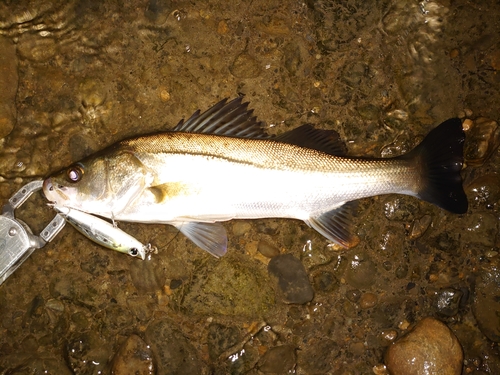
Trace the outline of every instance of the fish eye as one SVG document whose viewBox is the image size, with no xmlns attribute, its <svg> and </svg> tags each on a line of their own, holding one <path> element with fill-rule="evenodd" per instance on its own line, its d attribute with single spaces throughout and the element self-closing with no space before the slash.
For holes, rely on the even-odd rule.
<svg viewBox="0 0 500 375">
<path fill-rule="evenodd" d="M 131 248 L 129 253 L 130 253 L 131 256 L 137 256 L 138 254 L 138 249 L 136 248 Z"/>
<path fill-rule="evenodd" d="M 66 171 L 67 179 L 71 182 L 77 183 L 76 182 L 80 181 L 84 173 L 83 168 L 82 168 L 79 166 L 72 166 Z"/>
</svg>

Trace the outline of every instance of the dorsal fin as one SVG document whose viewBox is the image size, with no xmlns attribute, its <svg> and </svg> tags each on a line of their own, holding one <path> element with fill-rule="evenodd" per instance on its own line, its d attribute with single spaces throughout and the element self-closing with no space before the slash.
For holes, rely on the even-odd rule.
<svg viewBox="0 0 500 375">
<path fill-rule="evenodd" d="M 331 155 L 342 156 L 346 155 L 347 149 L 344 143 L 337 132 L 333 130 L 329 130 L 315 129 L 311 124 L 305 124 L 297 128 L 287 132 L 275 138 L 276 141 L 297 145 L 303 147 L 308 148 L 327 153 Z"/>
<path fill-rule="evenodd" d="M 247 109 L 249 102 L 242 103 L 242 96 L 227 102 L 227 98 L 222 100 L 203 113 L 198 109 L 185 123 L 182 119 L 173 130 L 182 132 L 214 134 L 228 136 L 251 138 L 269 138 L 262 126 L 262 122 L 258 121 L 252 110 Z"/>
</svg>

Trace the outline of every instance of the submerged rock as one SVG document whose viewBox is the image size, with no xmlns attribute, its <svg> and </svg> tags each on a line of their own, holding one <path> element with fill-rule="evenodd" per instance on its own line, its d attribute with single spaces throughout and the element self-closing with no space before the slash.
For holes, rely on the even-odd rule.
<svg viewBox="0 0 500 375">
<path fill-rule="evenodd" d="M 150 348 L 139 336 L 133 334 L 128 337 L 114 357 L 111 372 L 112 375 L 152 375 L 156 373 L 154 363 L 153 364 L 152 352 Z"/>
<path fill-rule="evenodd" d="M 238 78 L 256 78 L 261 74 L 261 70 L 258 62 L 250 55 L 246 53 L 241 53 L 243 54 L 238 55 L 232 64 L 229 69 L 232 74 L 233 75 Z"/>
<path fill-rule="evenodd" d="M 214 269 L 206 270 L 207 274 L 200 272 L 196 274 L 185 296 L 182 288 L 177 288 L 173 299 L 182 298 L 181 307 L 185 314 L 218 314 L 226 316 L 250 317 L 257 318 L 266 313 L 274 304 L 274 294 L 266 274 L 261 264 L 257 262 L 250 262 L 233 253 L 224 257 L 216 263 Z"/>
<path fill-rule="evenodd" d="M 463 354 L 462 349 L 458 340 L 451 330 L 443 323 L 433 318 L 425 318 L 416 325 L 414 329 L 390 346 L 385 355 L 385 363 L 390 374 L 395 375 L 460 375 L 462 371 Z"/>
<path fill-rule="evenodd" d="M 292 371 L 296 364 L 296 360 L 295 347 L 290 345 L 281 345 L 283 346 L 278 346 L 268 349 L 259 362 L 259 370 L 267 375 L 269 373 L 274 374 L 286 374 Z"/>
<path fill-rule="evenodd" d="M 209 355 L 211 360 L 215 360 L 223 353 L 238 343 L 240 339 L 240 333 L 237 327 L 231 326 L 225 326 L 221 324 L 215 323 L 211 323 L 208 330 L 208 349 Z"/>
<path fill-rule="evenodd" d="M 301 262 L 291 254 L 284 254 L 272 258 L 268 266 L 268 270 L 270 274 L 278 278 L 278 285 L 283 295 L 283 299 L 285 303 L 303 304 L 312 300 L 314 293 L 306 271 Z"/>
<path fill-rule="evenodd" d="M 148 327 L 145 333 L 145 338 L 150 347 L 157 364 L 157 374 L 168 375 L 172 374 L 179 375 L 194 375 L 202 373 L 203 364 L 198 355 L 197 351 L 181 331 L 176 328 L 174 323 L 167 319 L 160 319 L 152 322 Z"/>
<path fill-rule="evenodd" d="M 460 301 L 463 295 L 462 291 L 451 288 L 446 288 L 436 293 L 434 304 L 436 309 L 439 314 L 445 316 L 450 317 L 455 315 L 458 313 Z"/>
<path fill-rule="evenodd" d="M 464 155 L 467 165 L 472 166 L 481 166 L 492 154 L 496 150 L 500 143 L 500 128 L 495 120 L 484 118 L 478 118 L 470 125 L 470 129 L 467 133 L 467 141 L 464 148 Z"/>
</svg>

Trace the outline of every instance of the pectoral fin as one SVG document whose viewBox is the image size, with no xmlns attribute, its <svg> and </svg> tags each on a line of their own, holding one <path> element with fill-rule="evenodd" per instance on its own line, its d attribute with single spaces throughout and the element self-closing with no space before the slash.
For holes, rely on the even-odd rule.
<svg viewBox="0 0 500 375">
<path fill-rule="evenodd" d="M 359 238 L 351 232 L 351 223 L 352 211 L 355 205 L 353 202 L 349 202 L 333 210 L 327 212 L 315 217 L 310 217 L 306 223 L 328 239 L 347 248 L 353 247 L 359 243 Z"/>
<path fill-rule="evenodd" d="M 226 254 L 227 248 L 227 236 L 226 231 L 222 224 L 218 223 L 187 222 L 172 223 L 179 231 L 201 248 L 218 258 Z"/>
</svg>

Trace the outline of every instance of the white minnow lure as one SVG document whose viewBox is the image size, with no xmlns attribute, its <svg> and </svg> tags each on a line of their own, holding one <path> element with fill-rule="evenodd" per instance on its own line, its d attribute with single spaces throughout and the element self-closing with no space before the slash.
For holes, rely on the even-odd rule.
<svg viewBox="0 0 500 375">
<path fill-rule="evenodd" d="M 152 251 L 151 244 L 144 245 L 132 236 L 128 234 L 112 224 L 104 220 L 90 214 L 77 210 L 56 205 L 52 207 L 69 223 L 78 231 L 91 240 L 103 246 L 129 255 L 135 257 L 139 257 L 144 260 L 147 253 Z"/>
</svg>

